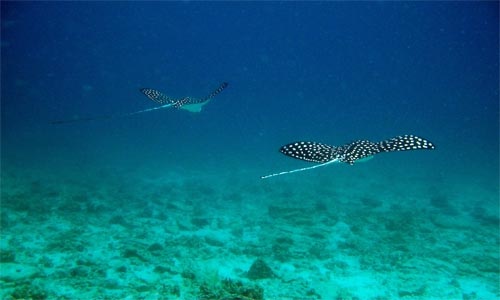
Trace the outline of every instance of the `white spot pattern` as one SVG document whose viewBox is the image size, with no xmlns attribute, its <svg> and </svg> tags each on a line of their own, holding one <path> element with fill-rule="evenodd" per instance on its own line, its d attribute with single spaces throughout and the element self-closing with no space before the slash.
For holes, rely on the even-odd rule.
<svg viewBox="0 0 500 300">
<path fill-rule="evenodd" d="M 338 147 L 314 142 L 295 142 L 281 147 L 280 152 L 288 156 L 302 160 L 321 163 L 327 162 L 335 159 L 352 165 L 357 160 L 383 152 L 402 151 L 426 149 L 435 149 L 434 144 L 420 137 L 412 135 L 402 135 L 386 140 L 377 143 L 366 140 L 360 140 L 347 144 Z"/>
<path fill-rule="evenodd" d="M 201 103 L 209 100 L 217 95 L 221 92 L 228 86 L 228 82 L 223 82 L 219 87 L 207 96 L 203 98 L 197 99 L 199 98 L 186 97 L 179 99 L 173 99 L 167 96 L 160 92 L 160 91 L 148 88 L 143 88 L 139 90 L 150 99 L 160 104 L 166 104 L 168 103 L 173 104 L 174 107 L 179 108 L 184 105 L 188 104 L 192 104 Z"/>
</svg>

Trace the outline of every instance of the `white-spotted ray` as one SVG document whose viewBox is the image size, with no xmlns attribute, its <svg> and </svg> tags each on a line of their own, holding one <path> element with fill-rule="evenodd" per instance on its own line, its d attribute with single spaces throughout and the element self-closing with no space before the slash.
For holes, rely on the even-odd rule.
<svg viewBox="0 0 500 300">
<path fill-rule="evenodd" d="M 130 116 L 155 110 L 172 107 L 179 109 L 184 109 L 193 112 L 200 112 L 203 105 L 207 104 L 210 100 L 224 90 L 228 86 L 228 82 L 223 82 L 220 86 L 206 97 L 198 99 L 199 98 L 186 97 L 179 99 L 173 99 L 154 89 L 144 88 L 139 90 L 150 99 L 162 106 L 160 106 L 151 108 L 133 112 L 92 117 L 77 118 L 66 120 L 53 121 L 52 124 L 60 124 L 84 121 L 102 120 L 107 119 Z"/>
<path fill-rule="evenodd" d="M 186 97 L 179 99 L 173 99 L 156 90 L 147 88 L 140 89 L 140 91 L 150 99 L 160 104 L 173 106 L 174 108 L 183 109 L 193 112 L 200 112 L 203 106 L 209 102 L 213 98 L 221 92 L 228 86 L 228 82 L 223 82 L 219 87 L 206 97 L 198 99 L 199 98 Z"/>
<path fill-rule="evenodd" d="M 327 165 L 336 162 L 344 162 L 353 165 L 355 161 L 371 157 L 376 154 L 384 152 L 419 150 L 430 150 L 435 149 L 435 145 L 427 140 L 414 135 L 402 135 L 386 140 L 377 143 L 366 140 L 359 140 L 340 146 L 332 146 L 315 142 L 296 142 L 285 145 L 280 148 L 280 152 L 288 156 L 298 159 L 307 161 L 321 163 L 315 166 L 288 171 L 262 176 L 261 179 L 282 175 L 311 169 Z"/>
</svg>

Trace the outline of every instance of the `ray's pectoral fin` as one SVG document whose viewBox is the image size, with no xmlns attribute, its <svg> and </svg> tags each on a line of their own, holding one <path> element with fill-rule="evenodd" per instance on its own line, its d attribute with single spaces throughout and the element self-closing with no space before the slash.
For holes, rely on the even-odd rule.
<svg viewBox="0 0 500 300">
<path fill-rule="evenodd" d="M 298 159 L 313 162 L 323 163 L 331 160 L 335 158 L 336 147 L 320 143 L 312 142 L 306 142 L 302 141 L 300 142 L 296 142 L 285 145 L 280 148 L 280 152 L 288 156 Z"/>
<path fill-rule="evenodd" d="M 320 163 L 313 166 L 270 174 L 265 176 L 261 176 L 261 179 L 265 179 L 267 178 L 309 170 L 325 166 L 334 163 L 338 162 L 339 160 L 336 154 L 336 147 L 324 144 L 313 142 L 296 142 L 285 145 L 280 148 L 280 152 L 286 155 L 297 159 L 311 162 L 315 162 Z"/>
<path fill-rule="evenodd" d="M 188 103 L 192 100 L 190 97 L 184 97 L 184 98 L 177 100 L 173 103 L 173 106 L 178 109 L 182 107 Z"/>
<path fill-rule="evenodd" d="M 404 135 L 402 136 L 398 136 L 378 143 L 378 146 L 381 150 L 381 152 L 401 151 L 418 150 L 431 150 L 435 149 L 435 145 L 431 142 L 427 140 L 417 136 L 411 135 Z"/>
<path fill-rule="evenodd" d="M 376 143 L 365 140 L 356 141 L 349 144 L 338 147 L 340 161 L 353 165 L 355 161 L 363 160 L 376 154 L 384 152 L 403 151 L 433 149 L 436 147 L 430 142 L 417 136 L 411 135 L 402 135 L 404 136 L 399 136 Z"/>
<path fill-rule="evenodd" d="M 159 91 L 154 89 L 146 88 L 141 88 L 140 91 L 141 92 L 151 100 L 157 103 L 162 105 L 170 103 L 171 104 L 175 103 L 175 100 L 165 95 Z"/>
</svg>

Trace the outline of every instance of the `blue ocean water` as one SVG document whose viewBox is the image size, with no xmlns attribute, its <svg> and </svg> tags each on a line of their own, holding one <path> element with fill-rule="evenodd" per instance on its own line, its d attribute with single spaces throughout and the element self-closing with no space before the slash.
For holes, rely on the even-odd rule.
<svg viewBox="0 0 500 300">
<path fill-rule="evenodd" d="M 499 85 L 499 2 L 181 2 L 1 2 L 1 88 L 2 254 L 0 278 L 3 299 L 23 298 L 35 293 L 42 298 L 210 298 L 237 297 L 236 292 L 215 281 L 219 277 L 256 288 L 255 293 L 238 291 L 246 298 L 285 299 L 499 299 Z M 333 166 L 262 180 L 259 176 L 313 165 L 283 156 L 277 149 L 290 142 L 305 140 L 340 145 L 359 139 L 378 141 L 405 134 L 419 135 L 435 143 L 436 150 L 381 154 L 366 163 Z M 138 91 L 143 87 L 156 89 L 173 98 L 206 96 L 224 81 L 230 85 L 197 113 L 170 108 L 130 116 L 54 125 L 51 121 L 127 113 L 157 106 Z M 249 276 L 252 262 L 263 259 L 276 275 L 262 279 Z M 54 246 L 54 240 L 72 239 L 74 247 Z M 8 272 L 25 268 L 27 275 L 16 277 Z M 160 253 L 147 249 L 160 244 Z"/>
</svg>

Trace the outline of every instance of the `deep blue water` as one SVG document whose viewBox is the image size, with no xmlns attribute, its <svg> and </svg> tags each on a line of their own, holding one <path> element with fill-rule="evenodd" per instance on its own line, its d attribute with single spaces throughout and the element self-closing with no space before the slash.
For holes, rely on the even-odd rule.
<svg viewBox="0 0 500 300">
<path fill-rule="evenodd" d="M 220 2 L 208 3 L 186 2 L 160 3 L 17 3 L 3 2 L 2 7 L 2 142 L 4 163 L 12 160 L 57 162 L 58 158 L 68 156 L 76 160 L 91 154 L 124 163 L 130 160 L 147 164 L 153 162 L 155 156 L 168 156 L 175 160 L 188 158 L 197 161 L 235 158 L 241 168 L 265 157 L 268 164 L 283 158 L 275 150 L 288 141 L 305 139 L 340 144 L 361 138 L 378 140 L 406 133 L 421 135 L 433 141 L 438 147 L 437 153 L 427 154 L 420 163 L 438 164 L 440 169 L 460 167 L 496 174 L 498 166 L 498 3 L 301 3 L 236 3 Z M 109 121 L 53 126 L 48 124 L 51 120 L 140 110 L 155 105 L 137 91 L 142 87 L 151 87 L 173 96 L 203 96 L 223 82 L 228 81 L 230 86 L 198 115 L 183 111 L 165 110 Z"/>
<path fill-rule="evenodd" d="M 99 177 L 99 168 L 118 173 L 125 169 L 143 178 L 153 177 L 173 169 L 180 173 L 196 171 L 217 174 L 229 181 L 250 182 L 260 189 L 259 175 L 310 165 L 287 157 L 277 152 L 280 146 L 293 141 L 306 140 L 338 145 L 359 139 L 380 140 L 403 134 L 416 134 L 434 142 L 437 150 L 382 155 L 358 167 L 321 170 L 288 177 L 307 182 L 315 181 L 317 174 L 339 174 L 355 179 L 360 169 L 388 184 L 387 174 L 418 174 L 431 187 L 448 179 L 457 182 L 456 195 L 471 181 L 492 192 L 498 191 L 499 173 L 499 2 L 122 2 L 1 2 L 1 165 L 3 170 L 23 169 L 50 174 L 62 180 L 74 176 L 76 181 Z M 200 115 L 172 108 L 107 120 L 55 125 L 49 123 L 54 120 L 132 112 L 156 106 L 138 91 L 144 87 L 157 89 L 172 97 L 203 97 L 226 81 L 229 87 L 206 105 Z M 238 179 L 232 178 L 231 171 L 245 171 Z"/>
</svg>

